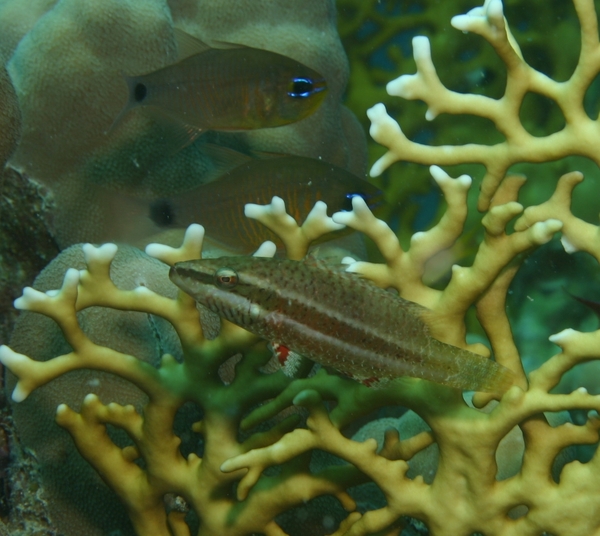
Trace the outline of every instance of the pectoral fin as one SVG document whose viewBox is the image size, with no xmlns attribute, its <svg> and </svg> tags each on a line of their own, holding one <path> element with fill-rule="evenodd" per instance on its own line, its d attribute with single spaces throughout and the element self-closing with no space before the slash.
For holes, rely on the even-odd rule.
<svg viewBox="0 0 600 536">
<path fill-rule="evenodd" d="M 163 135 L 162 143 L 166 154 L 174 154 L 178 152 L 194 142 L 205 130 L 196 126 L 184 123 L 161 110 L 153 106 L 144 107 L 144 112 L 153 120 L 160 125 Z"/>
</svg>

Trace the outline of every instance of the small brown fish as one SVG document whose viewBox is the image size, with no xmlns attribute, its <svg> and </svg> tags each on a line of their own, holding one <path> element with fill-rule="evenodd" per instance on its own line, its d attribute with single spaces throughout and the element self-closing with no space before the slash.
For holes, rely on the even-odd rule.
<svg viewBox="0 0 600 536">
<path fill-rule="evenodd" d="M 205 130 L 238 131 L 286 125 L 307 117 L 317 109 L 325 97 L 327 86 L 325 79 L 321 74 L 297 61 L 277 53 L 245 46 L 223 44 L 228 48 L 212 48 L 182 31 L 175 28 L 181 60 L 176 63 L 141 76 L 125 77 L 129 90 L 129 100 L 113 124 L 113 128 L 132 108 L 147 107 L 153 117 L 176 132 L 178 127 L 181 147 L 193 141 Z"/>
<path fill-rule="evenodd" d="M 351 210 L 351 199 L 356 195 L 362 196 L 373 211 L 383 203 L 383 193 L 374 186 L 345 170 L 323 161 L 299 156 L 272 155 L 268 158 L 256 159 L 231 151 L 224 151 L 226 156 L 230 153 L 237 155 L 238 165 L 222 174 L 219 179 L 176 196 L 155 201 L 150 208 L 150 219 L 160 227 L 184 227 L 195 222 L 204 225 L 207 236 L 233 251 L 247 253 L 256 250 L 263 241 L 270 240 L 281 246 L 281 240 L 263 225 L 245 216 L 244 209 L 246 203 L 269 204 L 274 196 L 279 196 L 285 201 L 287 212 L 301 225 L 316 202 L 320 200 L 327 204 L 330 215 L 341 210 Z"/>
<path fill-rule="evenodd" d="M 284 259 L 241 256 L 189 261 L 175 264 L 170 273 L 171 280 L 185 292 L 220 316 L 267 340 L 276 342 L 295 352 L 367 383 L 373 378 L 390 380 L 402 376 L 418 377 L 459 389 L 502 393 L 512 385 L 514 376 L 510 370 L 477 354 L 440 342 L 431 336 L 422 316 L 429 313 L 426 308 L 396 296 L 353 274 L 334 270 L 314 260 L 301 262 Z"/>
</svg>

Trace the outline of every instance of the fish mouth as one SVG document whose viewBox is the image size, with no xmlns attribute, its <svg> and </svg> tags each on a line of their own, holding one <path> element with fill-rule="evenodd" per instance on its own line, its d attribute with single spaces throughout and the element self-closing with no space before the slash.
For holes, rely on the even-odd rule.
<svg viewBox="0 0 600 536">
<path fill-rule="evenodd" d="M 184 266 L 178 266 L 179 263 L 177 263 L 171 267 L 169 271 L 169 277 L 171 281 L 181 288 L 188 287 L 187 282 L 192 281 L 198 279 L 198 275 L 196 271 Z"/>
<path fill-rule="evenodd" d="M 181 282 L 182 278 L 176 266 L 175 265 L 170 268 L 169 273 L 169 279 L 175 283 Z"/>
<path fill-rule="evenodd" d="M 207 267 L 194 261 L 183 261 L 185 262 L 176 263 L 169 269 L 169 279 L 183 291 L 195 297 L 196 291 L 206 285 L 213 285 L 214 271 L 211 267 Z"/>
<path fill-rule="evenodd" d="M 170 268 L 169 274 L 169 278 L 172 283 L 178 287 L 178 289 L 182 291 L 196 299 L 195 293 L 197 282 L 190 270 L 175 265 Z"/>
</svg>

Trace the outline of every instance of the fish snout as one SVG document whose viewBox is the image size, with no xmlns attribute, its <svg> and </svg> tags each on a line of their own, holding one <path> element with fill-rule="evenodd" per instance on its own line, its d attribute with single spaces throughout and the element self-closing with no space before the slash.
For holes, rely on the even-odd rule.
<svg viewBox="0 0 600 536">
<path fill-rule="evenodd" d="M 181 278 L 176 265 L 174 265 L 170 268 L 169 273 L 169 279 L 176 284 L 178 280 L 179 282 Z"/>
</svg>

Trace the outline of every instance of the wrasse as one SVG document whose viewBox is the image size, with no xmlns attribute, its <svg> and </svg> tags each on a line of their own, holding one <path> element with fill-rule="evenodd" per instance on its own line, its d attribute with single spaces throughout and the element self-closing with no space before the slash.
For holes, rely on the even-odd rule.
<svg viewBox="0 0 600 536">
<path fill-rule="evenodd" d="M 502 393 L 512 385 L 514 375 L 510 370 L 477 354 L 440 342 L 431 336 L 423 318 L 430 310 L 383 290 L 354 274 L 333 270 L 318 262 L 243 256 L 189 261 L 175 264 L 170 271 L 170 278 L 178 287 L 218 315 L 265 339 L 279 343 L 292 351 L 367 383 L 374 378 L 392 380 L 403 375 L 420 378 L 460 389 Z"/>
<path fill-rule="evenodd" d="M 297 61 L 280 54 L 261 49 L 238 45 L 222 44 L 228 48 L 212 48 L 181 30 L 175 29 L 181 61 L 147 74 L 139 76 L 125 77 L 129 90 L 128 102 L 113 124 L 112 129 L 132 108 L 147 107 L 152 117 L 171 129 L 175 138 L 174 143 L 182 147 L 193 141 L 205 130 L 236 131 L 286 125 L 307 117 L 317 109 L 325 97 L 327 86 L 325 79 L 321 74 Z"/>
<path fill-rule="evenodd" d="M 269 204 L 273 196 L 279 196 L 284 200 L 287 212 L 301 225 L 316 202 L 320 200 L 326 203 L 331 214 L 343 210 L 351 210 L 351 199 L 356 195 L 361 196 L 373 211 L 383 204 L 383 195 L 381 191 L 364 180 L 343 169 L 320 160 L 297 156 L 271 156 L 265 159 L 256 159 L 221 148 L 222 158 L 230 158 L 230 154 L 234 154 L 238 160 L 236 167 L 225 172 L 218 179 L 176 196 L 155 201 L 149 209 L 149 216 L 153 223 L 164 228 L 172 226 L 185 227 L 191 223 L 197 222 L 203 225 L 209 237 L 227 248 L 237 252 L 248 253 L 257 249 L 263 241 L 270 240 L 281 246 L 281 240 L 263 225 L 245 216 L 244 209 L 246 203 Z M 332 233 L 327 238 L 333 238 L 336 234 Z"/>
</svg>

